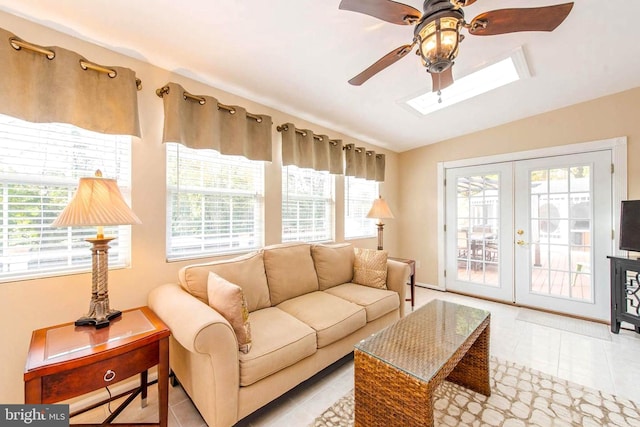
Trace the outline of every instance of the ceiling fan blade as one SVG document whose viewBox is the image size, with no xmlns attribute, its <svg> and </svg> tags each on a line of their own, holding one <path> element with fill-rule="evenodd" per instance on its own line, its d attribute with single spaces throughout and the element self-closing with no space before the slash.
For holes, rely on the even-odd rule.
<svg viewBox="0 0 640 427">
<path fill-rule="evenodd" d="M 357 12 L 369 15 L 391 23 L 402 25 L 408 25 L 413 24 L 419 20 L 422 14 L 420 11 L 410 6 L 390 0 L 342 0 L 338 9 Z"/>
<path fill-rule="evenodd" d="M 453 66 L 451 66 L 444 71 L 440 73 L 430 73 L 432 78 L 432 92 L 437 92 L 453 84 L 454 80 L 453 78 L 452 71 Z"/>
<path fill-rule="evenodd" d="M 399 60 L 408 54 L 412 49 L 414 45 L 405 45 L 395 49 L 381 58 L 376 62 L 359 74 L 348 81 L 352 85 L 359 86 L 376 74 Z"/>
<path fill-rule="evenodd" d="M 563 22 L 573 7 L 573 2 L 557 5 L 533 8 L 523 8 L 503 9 L 486 12 L 475 17 L 471 22 L 469 30 L 470 34 L 475 35 L 496 35 L 500 34 L 524 31 L 552 31 Z"/>
</svg>

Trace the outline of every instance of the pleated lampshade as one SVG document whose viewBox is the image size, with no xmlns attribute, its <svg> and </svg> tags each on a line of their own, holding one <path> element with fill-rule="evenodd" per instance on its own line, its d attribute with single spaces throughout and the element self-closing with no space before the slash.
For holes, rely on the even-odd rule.
<svg viewBox="0 0 640 427">
<path fill-rule="evenodd" d="M 69 204 L 51 225 L 55 227 L 74 226 L 96 226 L 141 224 L 140 220 L 126 203 L 118 187 L 116 180 L 97 176 L 80 178 L 79 186 L 75 195 Z"/>
<path fill-rule="evenodd" d="M 377 200 L 376 198 L 371 208 L 366 217 L 368 218 L 385 219 L 393 219 L 394 216 L 389 207 L 386 201 L 380 196 Z"/>
</svg>

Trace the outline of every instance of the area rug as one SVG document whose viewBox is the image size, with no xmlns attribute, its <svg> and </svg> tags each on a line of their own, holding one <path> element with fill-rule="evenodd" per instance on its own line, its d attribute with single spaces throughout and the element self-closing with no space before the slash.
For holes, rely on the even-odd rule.
<svg viewBox="0 0 640 427">
<path fill-rule="evenodd" d="M 491 363 L 492 378 L 491 382 L 492 396 L 487 397 L 446 381 L 438 388 L 434 398 L 434 410 L 435 426 L 463 427 L 468 426 L 480 427 L 489 426 L 515 427 L 530 426 L 570 426 L 591 427 L 614 426 L 640 426 L 640 406 L 634 402 L 575 384 L 531 369 L 514 363 L 492 358 Z M 314 427 L 350 427 L 354 425 L 354 399 L 352 390 L 328 409 L 310 425 Z"/>
<path fill-rule="evenodd" d="M 604 340 L 611 341 L 611 334 L 608 325 L 599 323 L 576 319 L 570 317 L 557 315 L 536 311 L 521 309 L 517 315 L 516 320 L 524 321 L 574 333 Z"/>
</svg>

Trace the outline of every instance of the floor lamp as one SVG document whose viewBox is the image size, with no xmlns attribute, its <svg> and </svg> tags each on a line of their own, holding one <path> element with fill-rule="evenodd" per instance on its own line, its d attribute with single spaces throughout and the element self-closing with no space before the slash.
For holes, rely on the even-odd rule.
<svg viewBox="0 0 640 427">
<path fill-rule="evenodd" d="M 374 200 L 373 204 L 371 208 L 366 217 L 378 219 L 377 225 L 378 231 L 378 245 L 377 249 L 382 251 L 383 247 L 383 231 L 384 223 L 381 221 L 384 219 L 393 219 L 394 216 L 389 207 L 386 201 L 379 195 L 379 198 Z"/>
<path fill-rule="evenodd" d="M 92 288 L 90 304 L 88 313 L 80 318 L 75 322 L 76 326 L 92 325 L 97 329 L 108 326 L 110 321 L 120 316 L 122 312 L 110 308 L 108 293 L 108 256 L 109 242 L 116 237 L 105 237 L 103 233 L 103 226 L 114 225 L 129 225 L 142 223 L 128 206 L 119 190 L 116 180 L 103 178 L 99 169 L 94 177 L 88 177 L 80 178 L 78 189 L 72 200 L 51 225 L 55 227 L 97 226 L 97 234 L 95 238 L 89 238 L 84 240 L 92 244 Z"/>
</svg>

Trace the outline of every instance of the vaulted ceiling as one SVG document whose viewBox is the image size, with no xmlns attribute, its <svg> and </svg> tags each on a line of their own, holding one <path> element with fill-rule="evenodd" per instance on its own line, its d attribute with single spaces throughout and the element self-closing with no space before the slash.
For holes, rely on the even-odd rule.
<svg viewBox="0 0 640 427">
<path fill-rule="evenodd" d="M 351 86 L 347 81 L 394 48 L 411 43 L 414 28 L 384 22 L 363 14 L 338 10 L 339 0 L 1 0 L 0 9 L 85 40 L 142 60 L 360 139 L 398 152 L 433 143 L 555 109 L 640 86 L 640 36 L 635 26 L 640 14 L 640 2 L 624 0 L 577 0 L 567 20 L 551 33 L 524 32 L 486 37 L 466 36 L 455 64 L 454 77 L 459 78 L 522 47 L 532 76 L 430 115 L 422 116 L 403 107 L 401 99 L 431 89 L 431 80 L 416 55 L 411 54 L 375 76 L 361 86 Z M 549 0 L 479 0 L 464 9 L 467 20 L 485 11 L 504 8 L 545 6 L 564 2 Z M 422 1 L 410 0 L 404 2 L 422 11 Z"/>
</svg>

